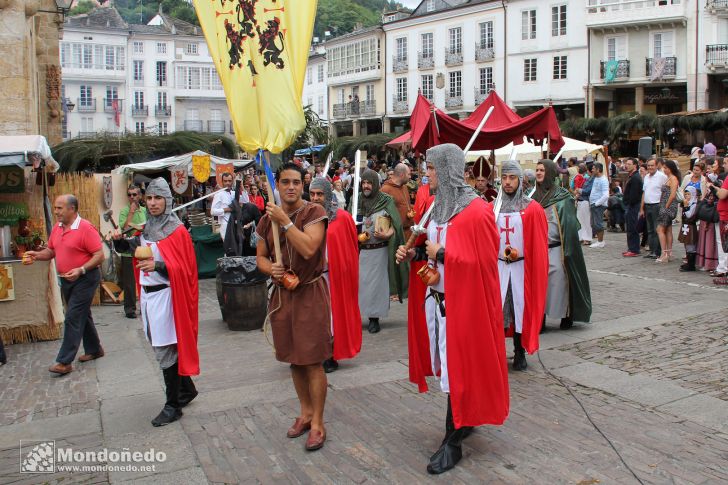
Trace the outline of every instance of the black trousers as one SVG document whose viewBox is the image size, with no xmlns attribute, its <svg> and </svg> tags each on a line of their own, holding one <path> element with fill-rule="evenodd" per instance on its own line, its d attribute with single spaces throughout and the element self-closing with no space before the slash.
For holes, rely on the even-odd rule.
<svg viewBox="0 0 728 485">
<path fill-rule="evenodd" d="M 661 249 L 658 236 L 656 230 L 660 204 L 656 203 L 654 204 L 645 204 L 645 219 L 648 237 L 650 252 L 658 256 L 661 256 Z"/>
<path fill-rule="evenodd" d="M 640 235 L 637 230 L 637 226 L 640 208 L 639 203 L 634 205 L 627 205 L 625 214 L 626 224 L 627 239 L 628 251 L 638 254 L 640 253 Z"/>
<path fill-rule="evenodd" d="M 124 310 L 126 314 L 135 313 L 136 311 L 136 285 L 133 264 L 133 258 L 129 256 L 121 256 L 121 271 L 122 289 L 124 293 Z"/>
<path fill-rule="evenodd" d="M 92 354 L 100 352 L 101 348 L 100 342 L 91 313 L 91 304 L 101 279 L 100 269 L 96 268 L 72 282 L 62 279 L 61 290 L 66 306 L 63 340 L 56 361 L 63 364 L 71 364 L 75 358 L 82 340 L 85 353 Z"/>
</svg>

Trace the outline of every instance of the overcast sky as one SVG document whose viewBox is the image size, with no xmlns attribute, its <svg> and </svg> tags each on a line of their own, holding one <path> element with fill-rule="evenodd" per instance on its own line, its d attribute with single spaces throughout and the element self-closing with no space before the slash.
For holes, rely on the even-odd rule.
<svg viewBox="0 0 728 485">
<path fill-rule="evenodd" d="M 406 7 L 414 9 L 420 2 L 420 0 L 398 0 Z"/>
</svg>

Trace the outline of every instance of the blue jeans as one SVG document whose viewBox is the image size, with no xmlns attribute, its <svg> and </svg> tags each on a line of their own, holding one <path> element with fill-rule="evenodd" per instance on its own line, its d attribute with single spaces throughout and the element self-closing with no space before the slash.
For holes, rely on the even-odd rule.
<svg viewBox="0 0 728 485">
<path fill-rule="evenodd" d="M 653 204 L 645 204 L 645 220 L 648 236 L 649 247 L 651 253 L 660 256 L 661 254 L 661 248 L 656 230 L 660 204 L 658 202 Z"/>
<path fill-rule="evenodd" d="M 640 253 L 640 235 L 637 229 L 637 224 L 640 208 L 640 204 L 636 204 L 631 206 L 627 204 L 625 213 L 626 227 L 628 251 L 638 254 Z"/>
<path fill-rule="evenodd" d="M 82 340 L 85 354 L 95 354 L 100 352 L 101 348 L 100 342 L 91 313 L 91 304 L 101 279 L 100 269 L 96 268 L 72 282 L 62 279 L 61 289 L 62 295 L 66 303 L 66 310 L 64 324 L 64 337 L 56 361 L 63 364 L 71 364 L 75 358 Z"/>
<path fill-rule="evenodd" d="M 607 208 L 606 206 L 602 206 L 590 205 L 591 215 L 591 222 L 592 230 L 595 236 L 598 232 L 603 232 L 605 228 L 604 219 L 604 213 Z"/>
</svg>

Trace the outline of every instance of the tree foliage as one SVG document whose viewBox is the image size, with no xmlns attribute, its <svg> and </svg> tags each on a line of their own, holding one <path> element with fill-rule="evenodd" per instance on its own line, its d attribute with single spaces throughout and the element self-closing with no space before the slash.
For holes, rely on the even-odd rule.
<svg viewBox="0 0 728 485">
<path fill-rule="evenodd" d="M 351 32 L 355 29 L 357 23 L 361 23 L 365 27 L 376 25 L 381 21 L 381 14 L 383 10 L 391 10 L 401 6 L 400 2 L 385 0 L 319 0 L 318 4 L 314 29 L 314 35 L 323 41 L 325 32 L 329 31 L 335 37 Z"/>
<path fill-rule="evenodd" d="M 163 12 L 175 18 L 197 25 L 199 24 L 195 11 L 191 4 L 183 0 L 115 0 L 114 5 L 124 20 L 129 23 L 133 24 L 148 23 L 158 12 L 161 3 Z"/>
<path fill-rule="evenodd" d="M 69 15 L 71 16 L 85 14 L 94 9 L 97 6 L 90 0 L 81 0 L 76 6 L 69 11 Z"/>
</svg>

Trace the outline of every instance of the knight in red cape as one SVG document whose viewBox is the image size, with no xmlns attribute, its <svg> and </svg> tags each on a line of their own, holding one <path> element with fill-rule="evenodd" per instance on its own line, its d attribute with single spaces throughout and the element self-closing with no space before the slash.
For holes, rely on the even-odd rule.
<svg viewBox="0 0 728 485">
<path fill-rule="evenodd" d="M 433 375 L 439 375 L 442 390 L 449 395 L 445 427 L 445 436 L 440 447 L 430 459 L 427 469 L 432 475 L 442 473 L 454 467 L 462 457 L 462 443 L 475 426 L 486 424 L 500 425 L 506 420 L 509 410 L 509 391 L 501 306 L 497 260 L 498 236 L 493 213 L 486 204 L 464 180 L 465 159 L 463 151 L 454 144 L 444 144 L 429 149 L 426 154 L 427 172 L 431 191 L 435 193 L 434 207 L 427 225 L 427 240 L 423 246 L 410 249 L 400 245 L 397 252 L 397 261 L 426 259 L 432 270 L 425 296 L 425 307 Z"/>
<path fill-rule="evenodd" d="M 352 299 L 352 295 L 358 295 L 359 278 L 357 229 L 350 214 L 339 207 L 331 183 L 323 177 L 313 178 L 309 188 L 311 202 L 321 204 L 328 214 L 328 224 L 326 232 L 326 243 L 328 272 L 324 274 L 328 283 L 331 300 L 332 322 L 332 334 L 334 338 L 333 356 L 323 362 L 325 372 L 330 373 L 338 369 L 338 360 L 351 359 L 360 352 L 362 341 L 362 326 L 357 297 Z"/>
<path fill-rule="evenodd" d="M 514 351 L 513 370 L 524 371 L 527 367 L 525 352 L 532 354 L 539 348 L 539 337 L 545 304 L 549 265 L 548 260 L 548 228 L 545 213 L 542 206 L 523 193 L 523 172 L 518 161 L 511 160 L 501 163 L 501 192 L 494 206 L 496 220 L 500 235 L 500 243 L 498 255 L 498 266 L 500 278 L 500 294 L 503 306 L 504 323 L 506 334 L 513 337 Z"/>
<path fill-rule="evenodd" d="M 147 220 L 142 235 L 124 239 L 117 231 L 114 236 L 116 250 L 134 252 L 137 247 L 150 247 L 152 258 L 138 259 L 137 277 L 140 288 L 141 315 L 144 333 L 152 347 L 163 374 L 166 390 L 166 400 L 162 411 L 152 421 L 153 426 L 164 426 L 179 419 L 183 414 L 181 409 L 191 402 L 198 394 L 191 377 L 199 374 L 199 358 L 197 346 L 198 330 L 198 293 L 197 264 L 191 237 L 177 216 L 172 212 L 173 200 L 169 186 L 163 178 L 156 178 L 147 186 L 146 193 Z"/>
</svg>

